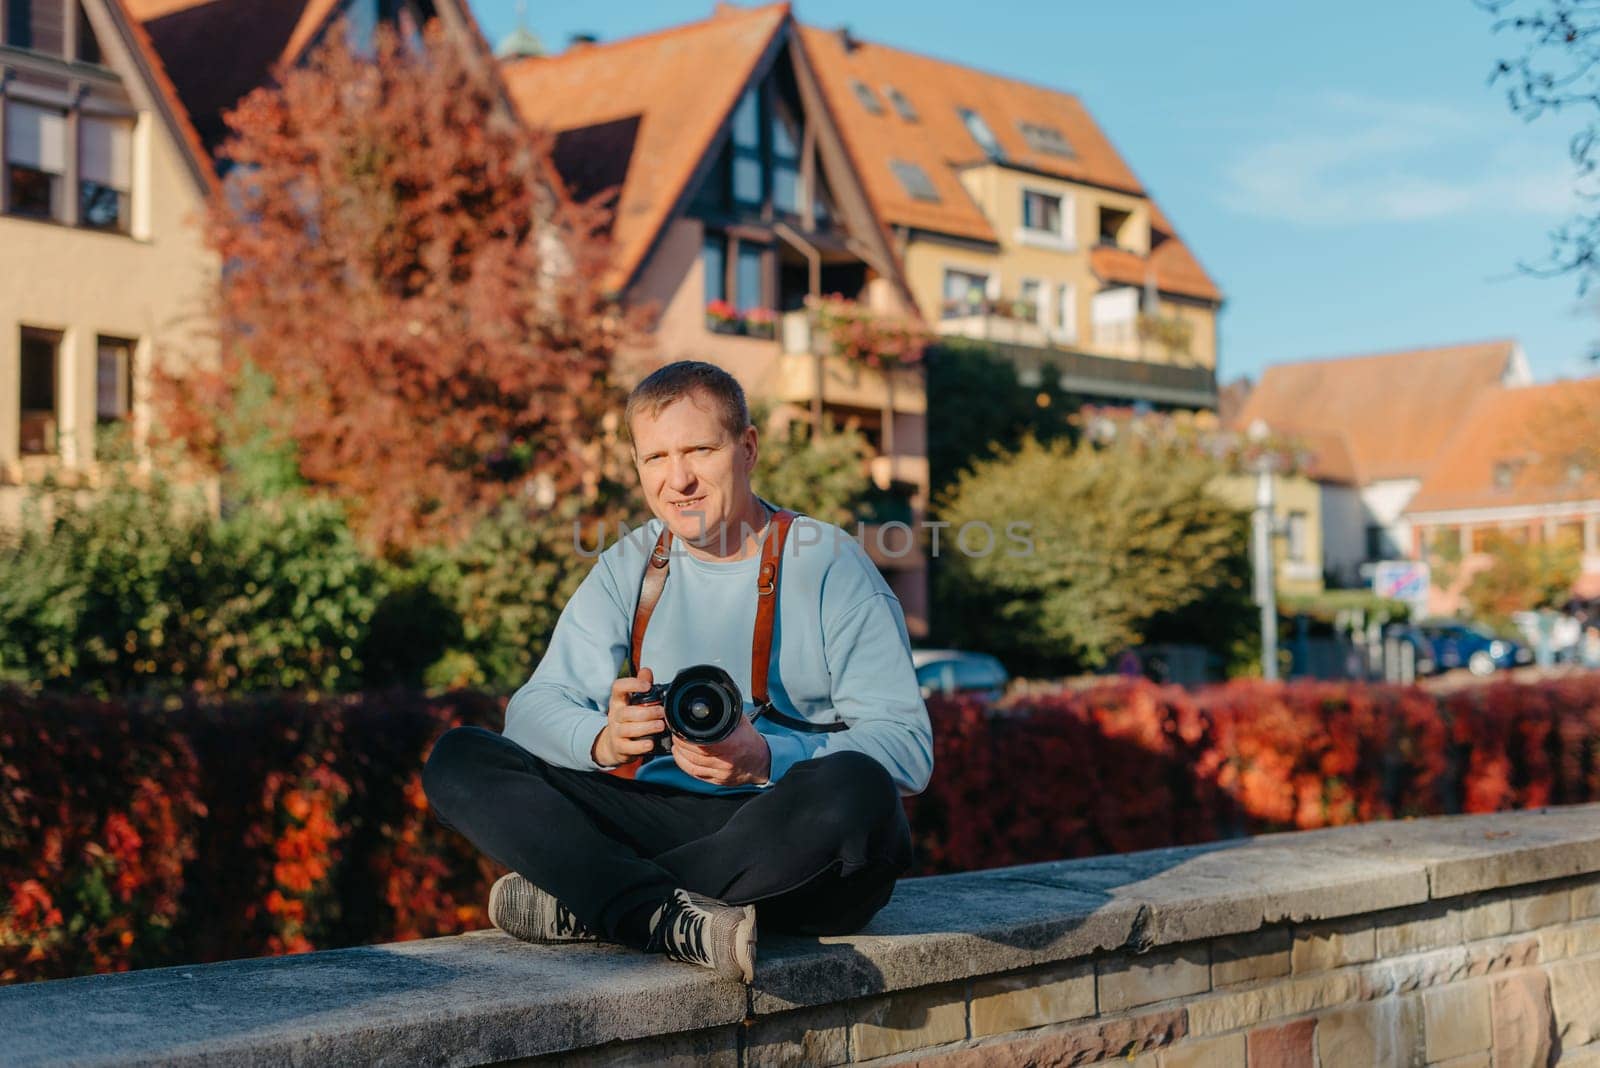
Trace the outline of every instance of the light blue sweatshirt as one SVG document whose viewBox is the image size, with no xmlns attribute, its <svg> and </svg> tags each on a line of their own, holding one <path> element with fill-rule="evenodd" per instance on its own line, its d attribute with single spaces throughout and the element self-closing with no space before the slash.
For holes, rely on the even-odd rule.
<svg viewBox="0 0 1600 1068">
<path fill-rule="evenodd" d="M 880 761 L 905 795 L 924 790 L 932 769 L 932 731 L 913 668 L 901 605 L 860 545 L 843 529 L 802 515 L 791 525 L 781 567 L 769 684 L 770 698 L 782 712 L 821 724 L 843 720 L 850 729 L 826 734 L 792 731 L 762 717 L 755 722 L 771 750 L 770 786 L 798 761 L 851 749 Z M 599 771 L 591 749 L 605 722 L 611 687 L 629 653 L 631 628 L 644 564 L 663 526 L 654 518 L 604 550 L 561 614 L 545 656 L 508 704 L 504 735 L 551 764 L 569 769 Z M 751 712 L 750 671 L 759 555 L 732 562 L 707 562 L 690 555 L 675 538 L 669 576 L 646 632 L 641 659 L 659 684 L 669 682 L 681 668 L 704 663 L 717 664 L 733 676 Z M 703 793 L 750 791 L 760 787 L 720 787 L 688 776 L 668 757 L 657 757 L 640 768 L 637 778 Z"/>
</svg>

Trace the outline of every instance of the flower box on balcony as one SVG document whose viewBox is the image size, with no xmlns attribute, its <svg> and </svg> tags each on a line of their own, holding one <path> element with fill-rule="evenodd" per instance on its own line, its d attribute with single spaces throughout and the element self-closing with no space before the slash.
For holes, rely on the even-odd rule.
<svg viewBox="0 0 1600 1068">
<path fill-rule="evenodd" d="M 838 297 L 830 297 L 822 300 L 807 300 L 818 330 L 825 335 L 833 354 L 875 369 L 920 364 L 930 339 L 923 327 L 915 322 L 878 316 L 861 304 Z"/>
<path fill-rule="evenodd" d="M 777 323 L 777 316 L 772 310 L 765 308 L 754 308 L 746 312 L 743 319 L 744 332 L 751 337 L 766 339 L 773 339 L 776 335 Z"/>
<path fill-rule="evenodd" d="M 705 310 L 706 327 L 710 332 L 723 334 L 738 334 L 742 332 L 744 324 L 735 308 L 726 301 L 718 300 L 707 303 Z"/>
</svg>

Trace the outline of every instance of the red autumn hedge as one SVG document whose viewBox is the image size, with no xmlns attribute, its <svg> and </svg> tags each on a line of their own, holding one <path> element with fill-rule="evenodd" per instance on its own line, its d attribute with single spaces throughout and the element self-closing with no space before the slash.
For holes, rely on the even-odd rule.
<svg viewBox="0 0 1600 1068">
<path fill-rule="evenodd" d="M 0 982 L 442 935 L 484 925 L 483 902 L 494 868 L 429 816 L 417 774 L 433 740 L 453 723 L 500 724 L 501 702 L 475 693 L 433 698 L 395 692 L 322 700 L 285 696 L 214 705 L 128 705 L 0 692 Z M 1005 703 L 991 710 L 969 702 L 933 704 L 937 769 L 927 793 L 907 801 L 923 872 L 939 872 L 1197 842 L 1252 833 L 1412 816 L 1600 800 L 1600 674 L 1532 685 L 1496 684 L 1438 699 L 1418 689 L 1337 684 L 1232 684 L 1191 692 L 1136 682 Z"/>
</svg>

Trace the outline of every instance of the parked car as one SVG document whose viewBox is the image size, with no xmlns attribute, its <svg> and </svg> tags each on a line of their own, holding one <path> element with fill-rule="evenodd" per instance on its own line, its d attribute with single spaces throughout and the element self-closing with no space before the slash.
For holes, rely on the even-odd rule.
<svg viewBox="0 0 1600 1068">
<path fill-rule="evenodd" d="M 1415 672 L 1418 676 L 1433 674 L 1441 669 L 1437 661 L 1433 641 L 1420 627 L 1407 623 L 1393 623 L 1384 627 L 1384 636 L 1412 649 Z"/>
<path fill-rule="evenodd" d="M 1457 620 L 1432 620 L 1419 623 L 1416 629 L 1427 637 L 1433 649 L 1433 658 L 1440 672 L 1464 666 L 1475 675 L 1482 677 L 1532 660 L 1531 651 L 1518 643 L 1500 638 L 1483 625 Z"/>
<path fill-rule="evenodd" d="M 925 698 L 938 694 L 946 696 L 971 696 L 990 701 L 1000 699 L 1009 680 L 1009 674 L 1000 662 L 992 655 L 949 649 L 913 649 L 912 657 L 919 686 Z"/>
</svg>

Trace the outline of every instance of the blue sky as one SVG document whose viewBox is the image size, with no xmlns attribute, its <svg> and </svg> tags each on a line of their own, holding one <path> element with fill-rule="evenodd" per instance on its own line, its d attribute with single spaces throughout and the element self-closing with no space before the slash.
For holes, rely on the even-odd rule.
<svg viewBox="0 0 1600 1068">
<path fill-rule="evenodd" d="M 979 7 L 946 2 L 803 0 L 795 6 L 802 20 L 829 27 L 847 23 L 857 35 L 1077 92 L 1229 297 L 1222 320 L 1221 375 L 1225 381 L 1278 362 L 1504 336 L 1521 340 L 1539 381 L 1594 373 L 1584 354 L 1600 333 L 1600 304 L 1579 299 L 1573 278 L 1528 278 L 1517 265 L 1541 260 L 1548 247 L 1545 235 L 1576 203 L 1566 145 L 1578 115 L 1547 116 L 1530 125 L 1508 111 L 1502 91 L 1486 84 L 1495 60 L 1518 46 L 1469 0 L 1349 0 L 1336 4 L 1300 5 L 1274 0 L 1160 0 L 1139 4 L 990 0 Z M 576 31 L 613 39 L 705 17 L 712 2 L 612 0 L 603 4 L 528 0 L 527 23 L 555 51 Z M 494 42 L 517 23 L 515 0 L 472 0 L 487 37 Z"/>
</svg>

